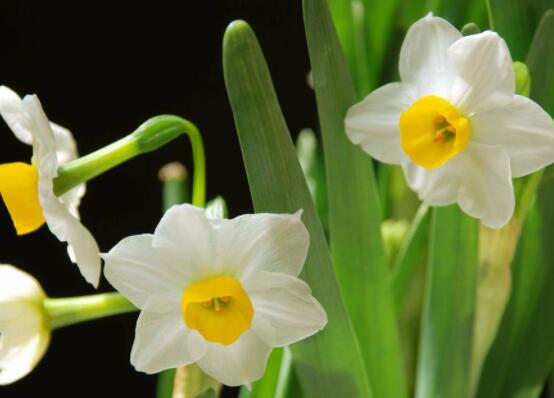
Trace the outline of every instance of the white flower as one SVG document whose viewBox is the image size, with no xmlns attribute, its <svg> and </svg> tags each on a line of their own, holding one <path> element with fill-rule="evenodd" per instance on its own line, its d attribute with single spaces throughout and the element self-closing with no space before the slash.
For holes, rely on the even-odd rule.
<svg viewBox="0 0 554 398">
<path fill-rule="evenodd" d="M 400 52 L 399 70 L 401 82 L 388 84 L 371 93 L 366 99 L 349 110 L 345 121 L 348 138 L 380 162 L 402 165 L 408 184 L 429 205 L 442 206 L 457 202 L 462 210 L 491 227 L 500 227 L 508 221 L 514 211 L 514 197 L 512 178 L 524 176 L 544 167 L 554 161 L 554 124 L 550 116 L 539 106 L 530 99 L 514 94 L 515 84 L 511 56 L 504 40 L 491 31 L 465 37 L 445 20 L 429 15 L 414 24 L 408 31 Z"/>
<path fill-rule="evenodd" d="M 105 255 L 105 275 L 112 285 L 142 311 L 136 327 L 136 335 L 130 360 L 137 370 L 153 373 L 166 369 L 179 367 L 196 362 L 204 372 L 227 385 L 249 384 L 263 375 L 267 359 L 272 347 L 285 346 L 310 336 L 323 328 L 327 321 L 325 311 L 311 293 L 309 286 L 298 277 L 305 261 L 309 244 L 309 235 L 301 221 L 300 215 L 280 215 L 266 214 L 246 215 L 230 220 L 208 218 L 202 209 L 187 205 L 173 206 L 166 212 L 153 235 L 149 234 L 127 237 Z"/>
<path fill-rule="evenodd" d="M 22 101 L 18 95 L 5 86 L 0 86 L 0 113 L 17 138 L 33 147 L 32 165 L 19 162 L 0 165 L 0 191 L 19 235 L 37 230 L 45 221 L 53 234 L 61 241 L 68 243 L 68 250 L 71 260 L 78 265 L 81 272 L 87 281 L 96 287 L 99 282 L 101 270 L 101 262 L 98 245 L 88 229 L 82 225 L 79 219 L 78 207 L 85 190 L 84 183 L 57 198 L 53 191 L 53 180 L 57 175 L 58 166 L 77 158 L 76 144 L 70 132 L 62 127 L 49 122 L 36 95 L 26 96 Z"/>
<path fill-rule="evenodd" d="M 30 275 L 10 265 L 0 265 L 0 385 L 10 384 L 22 378 L 30 373 L 43 356 L 49 344 L 50 338 L 50 330 L 47 324 L 43 303 L 46 297 L 38 282 Z"/>
</svg>

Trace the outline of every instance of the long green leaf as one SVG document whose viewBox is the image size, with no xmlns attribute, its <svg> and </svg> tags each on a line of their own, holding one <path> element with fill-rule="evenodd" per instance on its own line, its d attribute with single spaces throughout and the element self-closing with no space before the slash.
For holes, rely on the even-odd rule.
<svg viewBox="0 0 554 398">
<path fill-rule="evenodd" d="M 500 34 L 507 42 L 514 60 L 525 60 L 531 43 L 533 38 L 534 27 L 538 20 L 549 7 L 554 7 L 554 1 L 550 0 L 532 0 L 528 1 L 514 0 L 487 0 L 490 6 L 491 20 L 493 24 L 492 28 Z"/>
<path fill-rule="evenodd" d="M 329 321 L 324 331 L 291 347 L 295 365 L 305 397 L 370 397 L 371 393 L 358 342 L 341 298 L 324 234 L 313 205 L 307 185 L 302 173 L 289 132 L 278 102 L 264 57 L 254 34 L 247 23 L 239 21 L 231 24 L 225 33 L 223 52 L 225 80 L 238 134 L 255 210 L 259 212 L 292 213 L 303 208 L 303 220 L 310 233 L 311 241 L 307 262 L 301 275 L 310 285 L 314 295 L 326 309 Z"/>
<path fill-rule="evenodd" d="M 411 223 L 410 228 L 394 263 L 393 270 L 393 277 L 391 283 L 397 311 L 401 306 L 410 282 L 415 272 L 418 265 L 422 264 L 427 250 L 428 253 L 428 240 L 429 236 L 428 231 L 430 212 L 427 205 L 422 204 Z"/>
<path fill-rule="evenodd" d="M 402 365 L 395 308 L 389 284 L 388 266 L 383 246 L 380 229 L 381 215 L 371 158 L 347 139 L 344 129 L 344 118 L 348 109 L 356 100 L 355 92 L 327 5 L 326 0 L 304 0 L 304 19 L 323 142 L 324 156 L 326 167 L 328 194 L 330 246 L 341 291 L 360 342 L 373 393 L 378 397 L 403 397 L 407 394 Z"/>
<path fill-rule="evenodd" d="M 463 398 L 468 397 L 469 381 L 469 370 L 473 334 L 478 261 L 478 221 L 465 215 L 455 206 L 433 209 L 429 266 L 426 287 L 426 293 L 421 333 L 416 386 L 418 398 L 438 397 Z"/>
<path fill-rule="evenodd" d="M 550 237 L 554 231 L 554 216 L 551 205 L 554 200 L 554 182 L 552 177 L 554 168 L 550 165 L 539 187 L 537 207 L 531 211 L 525 224 L 518 253 L 512 267 L 513 273 L 513 283 L 512 294 L 495 341 L 487 357 L 481 376 L 478 393 L 478 397 L 486 398 L 493 397 L 537 397 L 554 362 L 554 318 L 551 311 L 554 304 L 554 295 L 551 290 L 554 279 L 554 259 L 551 247 Z M 534 36 L 528 59 L 528 64 L 532 79 L 531 97 L 553 114 L 554 110 L 554 36 L 554 11 L 546 12 Z"/>
</svg>

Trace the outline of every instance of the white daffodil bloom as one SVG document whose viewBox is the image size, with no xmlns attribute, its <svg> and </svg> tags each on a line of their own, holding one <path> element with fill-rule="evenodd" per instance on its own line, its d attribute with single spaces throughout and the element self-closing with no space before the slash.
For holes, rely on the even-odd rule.
<svg viewBox="0 0 554 398">
<path fill-rule="evenodd" d="M 515 94 L 515 82 L 511 56 L 505 42 L 496 33 L 489 31 L 465 37 L 444 19 L 428 15 L 411 26 L 401 48 L 399 66 L 401 82 L 391 83 L 379 88 L 349 110 L 345 122 L 346 132 L 351 141 L 381 162 L 401 165 L 409 185 L 427 205 L 442 206 L 457 202 L 464 212 L 481 220 L 485 225 L 495 228 L 502 226 L 510 219 L 514 209 L 514 197 L 512 178 L 525 176 L 554 162 L 554 124 L 551 117 L 538 105 L 530 99 Z"/>
<path fill-rule="evenodd" d="M 49 344 L 50 338 L 50 330 L 48 326 L 43 304 L 46 297 L 38 282 L 30 275 L 12 266 L 6 265 L 0 265 L 0 385 L 10 384 L 22 378 L 32 371 L 43 356 Z"/>
<path fill-rule="evenodd" d="M 325 310 L 312 295 L 309 286 L 298 277 L 305 261 L 309 244 L 309 235 L 300 218 L 300 213 L 293 215 L 258 214 L 242 216 L 231 220 L 208 218 L 203 210 L 189 205 L 173 206 L 166 212 L 153 234 L 133 236 L 124 239 L 105 255 L 105 275 L 112 285 L 142 310 L 136 328 L 136 335 L 131 355 L 131 362 L 137 370 L 152 373 L 196 363 L 207 374 L 227 385 L 247 385 L 263 375 L 267 359 L 272 347 L 285 346 L 310 336 L 323 328 L 327 321 Z"/>
<path fill-rule="evenodd" d="M 94 286 L 98 286 L 101 270 L 101 262 L 98 245 L 88 229 L 82 225 L 79 219 L 78 207 L 86 186 L 82 184 L 57 198 L 53 190 L 53 180 L 57 175 L 58 166 L 77 158 L 76 144 L 70 132 L 60 126 L 49 122 L 36 95 L 27 96 L 22 100 L 18 95 L 5 86 L 0 86 L 0 114 L 18 139 L 34 148 L 31 164 L 21 162 L 0 164 L 0 192 L 19 235 L 32 232 L 46 223 L 53 234 L 61 241 L 68 243 L 68 250 L 71 260 L 76 263 L 85 279 Z"/>
</svg>

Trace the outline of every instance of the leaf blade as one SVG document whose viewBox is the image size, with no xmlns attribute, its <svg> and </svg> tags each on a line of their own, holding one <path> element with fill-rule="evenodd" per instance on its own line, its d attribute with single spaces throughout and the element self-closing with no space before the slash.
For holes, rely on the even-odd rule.
<svg viewBox="0 0 554 398">
<path fill-rule="evenodd" d="M 301 277 L 310 284 L 314 295 L 322 304 L 327 311 L 329 322 L 324 331 L 291 347 L 296 371 L 306 397 L 327 397 L 348 396 L 371 397 L 364 366 L 359 354 L 360 348 L 342 301 L 333 270 L 326 241 L 297 158 L 287 125 L 283 117 L 263 55 L 253 32 L 245 22 L 239 21 L 231 24 L 225 33 L 223 54 L 225 80 L 229 98 L 232 107 L 254 206 L 257 212 L 293 213 L 300 209 L 304 209 L 303 220 L 310 234 L 311 242 L 307 260 Z"/>
<path fill-rule="evenodd" d="M 304 0 L 304 20 L 322 136 L 327 179 L 330 245 L 336 273 L 344 300 L 360 342 L 374 395 L 381 397 L 404 397 L 407 393 L 406 382 L 403 372 L 395 308 L 389 284 L 388 267 L 380 231 L 381 213 L 372 162 L 369 156 L 348 140 L 344 128 L 344 118 L 348 109 L 356 100 L 355 91 L 327 5 L 326 0 Z"/>
</svg>

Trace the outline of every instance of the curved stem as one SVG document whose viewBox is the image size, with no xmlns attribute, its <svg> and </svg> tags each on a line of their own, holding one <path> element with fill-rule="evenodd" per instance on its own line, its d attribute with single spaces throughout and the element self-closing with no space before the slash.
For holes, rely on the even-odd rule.
<svg viewBox="0 0 554 398">
<path fill-rule="evenodd" d="M 90 154 L 58 167 L 58 175 L 54 180 L 54 193 L 59 196 L 67 192 L 76 186 L 89 180 L 138 155 L 156 150 L 182 134 L 186 134 L 191 142 L 193 159 L 193 185 L 192 204 L 201 207 L 205 206 L 206 188 L 206 165 L 203 141 L 199 130 L 192 122 L 174 115 L 161 115 L 150 118 L 129 135 L 113 143 Z"/>
<path fill-rule="evenodd" d="M 49 325 L 52 330 L 62 327 L 100 318 L 137 311 L 138 309 L 129 301 L 125 297 L 118 293 L 105 293 L 95 295 L 66 298 L 50 298 L 46 299 L 44 305 L 48 318 Z"/>
</svg>

